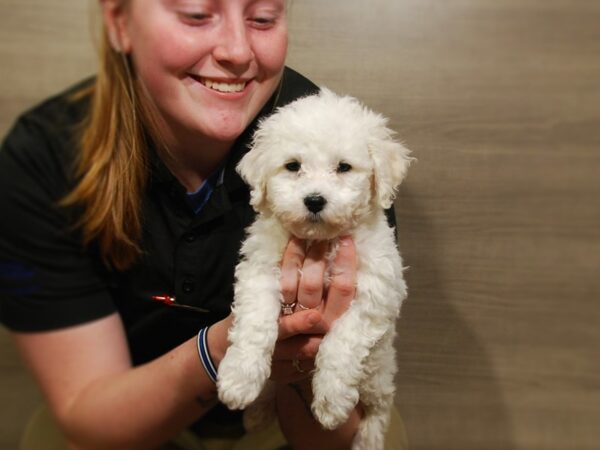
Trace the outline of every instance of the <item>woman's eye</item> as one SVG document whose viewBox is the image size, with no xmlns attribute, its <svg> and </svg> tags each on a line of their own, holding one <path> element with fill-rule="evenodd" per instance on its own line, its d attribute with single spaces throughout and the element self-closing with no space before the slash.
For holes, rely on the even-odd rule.
<svg viewBox="0 0 600 450">
<path fill-rule="evenodd" d="M 178 14 L 180 15 L 180 16 L 183 21 L 187 23 L 193 24 L 197 24 L 202 23 L 206 21 L 210 18 L 210 15 L 205 13 L 199 13 L 183 12 Z"/>
<path fill-rule="evenodd" d="M 285 169 L 291 172 L 297 172 L 300 170 L 301 166 L 301 164 L 297 161 L 292 161 L 285 164 Z"/>
<path fill-rule="evenodd" d="M 252 21 L 258 24 L 270 24 L 274 22 L 274 19 L 266 17 L 256 17 L 252 19 Z"/>
<path fill-rule="evenodd" d="M 249 21 L 253 26 L 259 29 L 264 29 L 269 28 L 273 25 L 275 24 L 276 19 L 269 17 L 253 17 L 249 19 Z"/>
<path fill-rule="evenodd" d="M 352 168 L 353 167 L 349 164 L 344 162 L 340 162 L 337 167 L 336 172 L 340 173 L 349 172 Z"/>
</svg>

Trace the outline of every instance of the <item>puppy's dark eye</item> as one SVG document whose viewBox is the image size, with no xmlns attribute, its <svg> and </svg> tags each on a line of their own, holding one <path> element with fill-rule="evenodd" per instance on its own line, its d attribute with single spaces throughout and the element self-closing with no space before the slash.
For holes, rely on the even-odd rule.
<svg viewBox="0 0 600 450">
<path fill-rule="evenodd" d="M 340 162 L 336 170 L 336 172 L 340 173 L 349 172 L 352 168 L 353 167 L 349 164 L 344 162 Z"/>
<path fill-rule="evenodd" d="M 301 166 L 301 164 L 297 161 L 293 161 L 286 163 L 284 167 L 289 171 L 292 172 L 297 172 L 300 170 Z"/>
</svg>

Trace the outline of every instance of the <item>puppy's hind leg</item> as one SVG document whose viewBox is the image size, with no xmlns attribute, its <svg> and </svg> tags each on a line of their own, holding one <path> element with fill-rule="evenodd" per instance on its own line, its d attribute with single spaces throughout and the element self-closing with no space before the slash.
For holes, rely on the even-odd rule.
<svg viewBox="0 0 600 450">
<path fill-rule="evenodd" d="M 365 414 L 359 425 L 359 429 L 353 443 L 352 450 L 383 450 L 385 445 L 385 435 L 389 426 L 391 407 L 392 409 L 395 390 L 394 379 L 397 369 L 395 354 L 393 343 L 395 331 L 391 329 L 374 348 L 366 361 L 365 379 L 360 383 L 360 399 L 364 407 Z"/>
<path fill-rule="evenodd" d="M 357 405 L 359 398 L 358 386 L 363 376 L 363 362 L 369 351 L 368 345 L 363 342 L 359 343 L 350 338 L 359 320 L 360 311 L 352 305 L 349 310 L 336 321 L 321 342 L 315 362 L 316 367 L 312 382 L 313 394 L 312 411 L 314 415 L 325 429 L 334 429 L 347 420 L 351 411 Z"/>
</svg>

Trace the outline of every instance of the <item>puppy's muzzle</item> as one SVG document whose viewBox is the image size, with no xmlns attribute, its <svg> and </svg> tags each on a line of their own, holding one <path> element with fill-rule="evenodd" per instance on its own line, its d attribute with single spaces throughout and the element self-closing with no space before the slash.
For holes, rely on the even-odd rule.
<svg viewBox="0 0 600 450">
<path fill-rule="evenodd" d="M 311 213 L 316 214 L 322 211 L 327 202 L 323 196 L 316 194 L 312 194 L 304 197 L 304 203 L 307 208 Z"/>
</svg>

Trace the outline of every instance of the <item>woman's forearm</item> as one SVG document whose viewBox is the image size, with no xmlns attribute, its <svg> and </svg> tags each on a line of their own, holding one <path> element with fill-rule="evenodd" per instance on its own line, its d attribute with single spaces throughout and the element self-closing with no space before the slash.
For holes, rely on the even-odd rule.
<svg viewBox="0 0 600 450">
<path fill-rule="evenodd" d="M 63 329 L 31 333 L 13 333 L 14 340 L 25 362 L 33 373 L 60 428 L 73 448 L 82 449 L 148 449 L 167 441 L 203 415 L 217 403 L 216 386 L 208 377 L 200 361 L 194 337 L 155 360 L 137 367 L 132 367 L 123 326 L 119 316 L 115 313 L 102 319 Z M 227 318 L 212 325 L 207 334 L 209 353 L 217 365 L 227 346 L 227 332 L 232 318 Z"/>
<path fill-rule="evenodd" d="M 215 386 L 207 377 L 195 351 L 196 347 L 195 338 L 190 340 L 159 358 L 147 364 L 96 380 L 80 392 L 63 412 L 60 421 L 69 440 L 82 449 L 106 448 L 147 449 L 166 441 L 200 417 L 216 404 L 217 399 Z"/>
<path fill-rule="evenodd" d="M 296 450 L 345 450 L 350 449 L 361 418 L 360 406 L 355 408 L 346 422 L 334 430 L 325 430 L 314 418 L 310 409 L 312 398 L 312 392 L 309 379 L 288 385 L 279 385 L 276 398 L 278 416 L 281 428 L 291 446 Z"/>
</svg>

